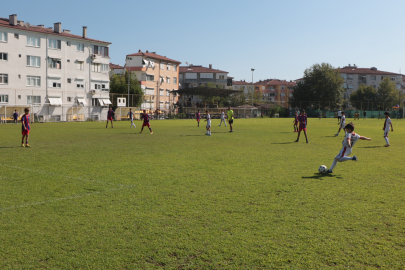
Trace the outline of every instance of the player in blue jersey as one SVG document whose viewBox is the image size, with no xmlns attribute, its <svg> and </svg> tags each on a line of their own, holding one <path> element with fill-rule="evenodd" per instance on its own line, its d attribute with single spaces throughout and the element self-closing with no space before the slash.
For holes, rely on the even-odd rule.
<svg viewBox="0 0 405 270">
<path fill-rule="evenodd" d="M 299 142 L 300 135 L 301 131 L 305 131 L 304 132 L 306 139 L 306 143 L 308 143 L 307 132 L 306 134 L 307 128 L 306 130 L 307 122 L 307 115 L 305 114 L 305 110 L 302 110 L 300 115 L 298 116 L 299 126 L 298 136 L 296 141 L 294 142 Z"/>
</svg>

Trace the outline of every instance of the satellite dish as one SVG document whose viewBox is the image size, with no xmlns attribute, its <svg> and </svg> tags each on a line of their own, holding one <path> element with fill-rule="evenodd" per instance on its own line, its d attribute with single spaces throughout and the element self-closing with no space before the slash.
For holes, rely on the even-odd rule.
<svg viewBox="0 0 405 270">
<path fill-rule="evenodd" d="M 25 28 L 26 26 L 27 28 L 31 26 L 30 25 L 27 21 L 25 24 Z"/>
</svg>

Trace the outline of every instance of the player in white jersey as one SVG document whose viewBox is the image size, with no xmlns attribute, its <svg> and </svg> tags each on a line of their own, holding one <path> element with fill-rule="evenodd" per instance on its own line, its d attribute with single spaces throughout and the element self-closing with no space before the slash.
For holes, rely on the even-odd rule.
<svg viewBox="0 0 405 270">
<path fill-rule="evenodd" d="M 384 114 L 385 116 L 385 120 L 383 129 L 384 131 L 384 136 L 386 143 L 385 147 L 389 147 L 390 145 L 389 141 L 388 134 L 390 130 L 390 126 L 392 132 L 394 131 L 393 129 L 392 122 L 389 116 L 389 112 L 387 110 Z"/>
<path fill-rule="evenodd" d="M 225 119 L 225 113 L 222 111 L 221 115 L 220 124 L 219 126 L 221 126 L 222 122 L 224 122 L 226 128 L 227 125 Z"/>
<path fill-rule="evenodd" d="M 134 112 L 133 114 L 131 107 L 130 110 L 127 115 L 129 118 L 131 122 L 131 129 L 133 125 L 135 129 L 136 127 L 136 126 L 133 121 L 134 117 Z"/>
<path fill-rule="evenodd" d="M 333 162 L 331 166 L 327 172 L 325 173 L 332 173 L 334 168 L 337 164 L 337 162 L 342 162 L 350 160 L 357 161 L 357 156 L 349 157 L 355 144 L 358 140 L 371 140 L 371 138 L 364 137 L 354 133 L 354 125 L 353 123 L 349 123 L 344 128 L 347 133 L 346 132 L 345 138 L 342 143 L 342 148 L 338 155 L 335 157 Z"/>
<path fill-rule="evenodd" d="M 346 126 L 345 117 L 345 112 L 342 111 L 341 114 L 341 119 L 339 129 L 337 134 L 334 135 L 337 136 L 338 136 L 342 128 L 345 132 L 345 136 L 346 134 L 346 132 L 344 128 Z"/>
<path fill-rule="evenodd" d="M 207 133 L 205 135 L 211 136 L 211 129 L 210 131 L 211 125 L 211 120 L 210 115 L 207 109 L 206 114 L 206 120 L 205 120 L 207 123 L 206 127 Z"/>
</svg>

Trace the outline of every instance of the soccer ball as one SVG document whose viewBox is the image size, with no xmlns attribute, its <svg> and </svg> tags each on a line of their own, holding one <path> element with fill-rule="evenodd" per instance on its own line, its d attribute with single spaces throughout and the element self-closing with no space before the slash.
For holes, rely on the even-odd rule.
<svg viewBox="0 0 405 270">
<path fill-rule="evenodd" d="M 325 165 L 321 165 L 318 169 L 319 173 L 325 173 L 327 171 L 327 167 Z"/>
</svg>

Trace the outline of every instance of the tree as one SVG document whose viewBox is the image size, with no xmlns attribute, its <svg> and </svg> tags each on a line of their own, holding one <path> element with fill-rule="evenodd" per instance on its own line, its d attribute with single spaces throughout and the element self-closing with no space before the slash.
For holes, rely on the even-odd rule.
<svg viewBox="0 0 405 270">
<path fill-rule="evenodd" d="M 294 88 L 293 95 L 290 101 L 292 107 L 312 108 L 314 107 L 318 108 L 318 106 L 335 108 L 341 106 L 342 99 L 342 95 L 344 91 L 343 84 L 345 80 L 341 77 L 338 69 L 333 68 L 330 64 L 324 63 L 320 64 L 315 64 L 311 67 L 305 70 L 304 73 L 303 81 L 297 84 Z"/>
<path fill-rule="evenodd" d="M 370 85 L 361 84 L 357 90 L 350 95 L 350 103 L 355 107 L 358 109 L 366 109 L 370 101 L 374 102 L 377 101 L 377 97 L 378 95 L 376 89 L 375 89 Z M 361 104 L 365 102 L 367 102 L 367 104 Z"/>
<path fill-rule="evenodd" d="M 128 75 L 130 74 L 126 71 L 123 75 L 119 74 L 113 74 L 111 78 L 110 79 L 110 93 L 119 94 L 128 94 L 128 76 L 129 78 L 129 83 L 130 85 L 129 92 L 131 95 L 131 99 L 130 97 L 129 103 L 131 107 L 138 107 L 142 103 L 144 94 L 143 91 L 138 82 L 136 75 L 134 74 Z"/>
<path fill-rule="evenodd" d="M 383 109 L 391 108 L 395 105 L 399 98 L 399 92 L 396 88 L 396 86 L 395 82 L 391 81 L 389 77 L 385 77 L 381 82 L 379 85 L 378 92 L 378 96 L 377 100 L 379 103 L 379 105 L 377 105 Z"/>
</svg>

